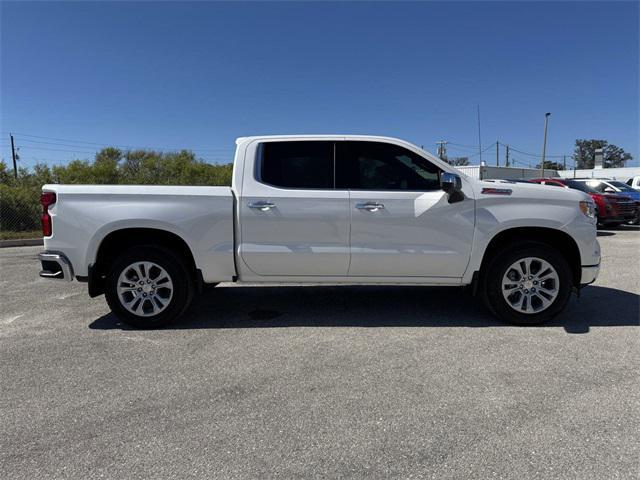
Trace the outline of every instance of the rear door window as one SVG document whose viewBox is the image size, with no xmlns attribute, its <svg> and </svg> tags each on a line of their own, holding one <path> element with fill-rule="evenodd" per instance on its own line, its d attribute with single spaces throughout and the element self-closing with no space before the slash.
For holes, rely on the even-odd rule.
<svg viewBox="0 0 640 480">
<path fill-rule="evenodd" d="M 328 141 L 286 141 L 284 142 L 264 142 L 258 147 L 256 175 L 256 179 L 262 183 L 282 188 L 293 189 L 334 189 L 334 142 Z"/>
</svg>

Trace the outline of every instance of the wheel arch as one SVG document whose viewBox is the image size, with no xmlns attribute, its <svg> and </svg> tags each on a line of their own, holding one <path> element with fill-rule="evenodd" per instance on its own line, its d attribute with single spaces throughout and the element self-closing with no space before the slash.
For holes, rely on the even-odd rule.
<svg viewBox="0 0 640 480">
<path fill-rule="evenodd" d="M 193 253 L 185 240 L 175 233 L 157 228 L 141 227 L 116 229 L 110 232 L 101 240 L 97 248 L 94 262 L 89 267 L 88 282 L 89 293 L 91 298 L 104 293 L 104 283 L 109 266 L 118 253 L 135 246 L 144 245 L 155 245 L 167 248 L 183 257 L 189 270 L 194 276 L 194 280 L 200 288 L 202 276 L 200 271 L 197 267 Z"/>
<path fill-rule="evenodd" d="M 568 262 L 572 272 L 573 287 L 579 288 L 581 276 L 581 259 L 579 247 L 573 238 L 565 232 L 557 229 L 545 227 L 516 227 L 504 230 L 496 234 L 490 241 L 485 249 L 479 271 L 481 277 L 486 272 L 486 268 L 493 256 L 506 246 L 511 245 L 516 242 L 535 242 L 545 244 L 558 250 Z"/>
</svg>

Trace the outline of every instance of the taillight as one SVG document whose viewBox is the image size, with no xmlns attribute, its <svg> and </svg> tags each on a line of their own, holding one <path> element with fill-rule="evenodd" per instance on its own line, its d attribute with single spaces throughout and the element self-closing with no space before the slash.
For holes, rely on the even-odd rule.
<svg viewBox="0 0 640 480">
<path fill-rule="evenodd" d="M 40 201 L 42 208 L 41 220 L 42 226 L 43 236 L 47 237 L 52 235 L 52 220 L 49 214 L 48 208 L 52 205 L 56 203 L 56 194 L 53 192 L 44 192 L 41 194 Z"/>
</svg>

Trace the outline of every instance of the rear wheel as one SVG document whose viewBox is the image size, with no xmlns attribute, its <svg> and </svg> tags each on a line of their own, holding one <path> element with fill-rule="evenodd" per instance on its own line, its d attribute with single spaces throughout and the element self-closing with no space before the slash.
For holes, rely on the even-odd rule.
<svg viewBox="0 0 640 480">
<path fill-rule="evenodd" d="M 107 276 L 105 292 L 106 299 L 112 311 L 119 319 L 128 324 L 140 328 L 152 328 L 167 325 L 182 315 L 188 307 L 193 297 L 193 280 L 183 259 L 167 249 L 151 245 L 132 247 L 124 253 L 116 260 Z"/>
<path fill-rule="evenodd" d="M 571 289 L 571 270 L 567 262 L 557 250 L 545 244 L 532 242 L 513 247 L 496 255 L 488 265 L 484 279 L 484 300 L 491 311 L 498 317 L 510 323 L 529 325 L 542 323 L 552 318 L 562 311 L 568 301 Z"/>
</svg>

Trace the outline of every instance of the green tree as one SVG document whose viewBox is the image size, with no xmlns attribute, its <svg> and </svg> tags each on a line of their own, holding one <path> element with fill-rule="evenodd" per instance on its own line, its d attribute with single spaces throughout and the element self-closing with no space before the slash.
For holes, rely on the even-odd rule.
<svg viewBox="0 0 640 480">
<path fill-rule="evenodd" d="M 122 157 L 122 153 L 118 148 L 109 147 L 101 150 L 97 153 L 92 168 L 93 183 L 106 184 L 115 184 L 119 183 L 119 173 L 118 165 Z"/>
<path fill-rule="evenodd" d="M 469 161 L 468 157 L 453 157 L 447 160 L 453 166 L 464 166 L 469 165 Z"/>
<path fill-rule="evenodd" d="M 0 160 L 0 184 L 7 185 L 11 184 L 13 181 L 13 173 L 9 171 L 9 169 L 5 161 L 4 160 Z"/>
<path fill-rule="evenodd" d="M 620 147 L 609 143 L 605 140 L 589 139 L 577 139 L 575 142 L 575 148 L 573 158 L 577 168 L 586 169 L 594 168 L 595 162 L 595 149 L 603 148 L 603 167 L 607 168 L 624 167 L 626 162 L 632 160 L 632 155 L 626 152 Z"/>
</svg>

